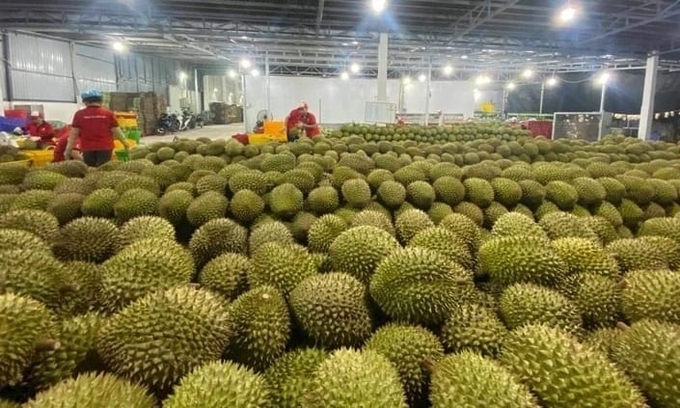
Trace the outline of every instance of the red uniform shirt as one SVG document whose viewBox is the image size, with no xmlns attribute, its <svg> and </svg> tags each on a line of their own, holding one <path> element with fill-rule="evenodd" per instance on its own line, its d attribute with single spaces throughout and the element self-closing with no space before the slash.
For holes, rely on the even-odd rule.
<svg viewBox="0 0 680 408">
<path fill-rule="evenodd" d="M 29 123 L 26 127 L 26 132 L 31 136 L 36 137 L 40 137 L 42 142 L 51 142 L 54 135 L 54 130 L 52 125 L 45 121 L 41 125 L 37 125 L 33 122 Z"/>
<path fill-rule="evenodd" d="M 65 160 L 65 155 L 64 157 L 65 150 L 67 146 L 68 140 L 68 133 L 61 136 L 58 140 L 54 149 L 53 154 L 53 162 L 60 162 Z M 77 139 L 73 148 L 74 151 L 80 151 L 80 139 Z"/>
<path fill-rule="evenodd" d="M 308 125 L 317 125 L 316 118 L 312 113 L 308 112 L 305 115 L 300 107 L 290 112 L 287 121 L 286 126 L 289 131 L 295 128 L 298 123 L 302 123 Z M 311 138 L 319 135 L 318 125 L 310 128 L 305 128 L 306 136 Z"/>
<path fill-rule="evenodd" d="M 73 119 L 72 126 L 79 129 L 79 134 L 81 149 L 83 151 L 106 150 L 112 150 L 114 147 L 113 135 L 111 129 L 119 126 L 113 112 L 99 106 L 88 106 L 76 112 Z"/>
<path fill-rule="evenodd" d="M 295 127 L 300 121 L 301 110 L 300 108 L 296 108 L 289 113 L 286 124 L 286 127 L 288 131 L 293 130 Z"/>
</svg>

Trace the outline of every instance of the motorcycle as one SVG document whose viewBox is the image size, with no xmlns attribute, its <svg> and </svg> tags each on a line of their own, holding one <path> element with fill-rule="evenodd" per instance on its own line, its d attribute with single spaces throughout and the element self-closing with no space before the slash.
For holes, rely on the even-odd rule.
<svg viewBox="0 0 680 408">
<path fill-rule="evenodd" d="M 181 124 L 176 114 L 171 114 L 163 113 L 158 120 L 156 130 L 158 135 L 163 135 L 167 133 L 174 133 L 180 130 Z"/>
<path fill-rule="evenodd" d="M 183 109 L 182 114 L 179 130 L 183 131 L 196 128 L 197 118 L 194 114 L 188 109 Z"/>
</svg>

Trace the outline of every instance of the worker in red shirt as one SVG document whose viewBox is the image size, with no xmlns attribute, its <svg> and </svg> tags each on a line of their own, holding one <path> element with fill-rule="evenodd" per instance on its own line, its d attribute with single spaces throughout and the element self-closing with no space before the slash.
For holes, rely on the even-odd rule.
<svg viewBox="0 0 680 408">
<path fill-rule="evenodd" d="M 65 156 L 65 152 L 68 142 L 70 130 L 60 135 L 56 143 L 55 147 L 53 151 L 53 162 L 61 162 L 66 160 Z M 73 147 L 70 155 L 72 160 L 84 161 L 80 149 L 80 141 L 81 140 L 77 139 Z"/>
<path fill-rule="evenodd" d="M 39 143 L 43 145 L 52 145 L 54 144 L 53 140 L 55 133 L 52 125 L 45 121 L 43 115 L 39 112 L 35 111 L 31 112 L 30 121 L 25 129 L 25 134 L 34 137 L 39 137 L 40 139 Z"/>
<path fill-rule="evenodd" d="M 125 136 L 120 128 L 113 112 L 102 107 L 102 93 L 97 90 L 87 90 L 81 94 L 85 107 L 75 113 L 64 154 L 67 160 L 72 158 L 72 153 L 77 140 L 79 139 L 83 160 L 88 166 L 98 167 L 110 161 L 114 147 L 114 138 L 118 139 L 123 145 L 125 149 L 130 150 Z"/>
<path fill-rule="evenodd" d="M 304 102 L 298 107 L 291 111 L 286 119 L 286 126 L 288 134 L 288 141 L 294 141 L 298 136 L 300 130 L 305 130 L 307 137 L 314 138 L 318 136 L 320 132 L 315 115 L 308 111 L 308 106 L 306 102 Z"/>
</svg>

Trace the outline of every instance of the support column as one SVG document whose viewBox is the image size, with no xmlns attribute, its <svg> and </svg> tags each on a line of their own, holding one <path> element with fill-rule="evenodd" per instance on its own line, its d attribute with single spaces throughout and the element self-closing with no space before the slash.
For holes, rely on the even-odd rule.
<svg viewBox="0 0 680 408">
<path fill-rule="evenodd" d="M 11 52 L 10 45 L 9 34 L 3 34 L 2 36 L 3 42 L 2 43 L 3 47 L 1 56 L 2 58 L 5 70 L 5 77 L 6 83 L 2 85 L 6 86 L 4 98 L 8 101 L 10 105 L 10 109 L 14 108 L 13 107 L 14 94 L 13 87 L 12 71 L 11 58 Z"/>
<path fill-rule="evenodd" d="M 656 51 L 649 56 L 647 60 L 644 85 L 638 133 L 638 138 L 644 140 L 648 140 L 651 134 L 652 128 L 652 123 L 654 115 L 654 104 L 658 70 L 659 56 Z"/>
<path fill-rule="evenodd" d="M 541 86 L 540 100 L 539 109 L 539 120 L 541 115 L 543 114 L 544 101 L 545 87 L 545 81 L 542 81 Z"/>
<path fill-rule="evenodd" d="M 388 51 L 388 33 L 381 33 L 379 38 L 378 59 L 378 75 L 377 80 L 378 84 L 377 97 L 377 102 L 387 102 L 387 73 Z"/>
<path fill-rule="evenodd" d="M 245 73 L 241 73 L 242 89 L 243 110 L 243 114 L 244 130 L 246 134 L 250 132 L 250 129 L 248 124 L 248 120 L 247 109 L 248 109 L 246 87 L 246 75 Z"/>
<path fill-rule="evenodd" d="M 426 89 L 425 112 L 425 126 L 429 126 L 430 107 L 431 91 L 431 87 L 432 65 L 432 59 L 430 56 L 429 61 L 427 74 L 426 85 Z"/>
<path fill-rule="evenodd" d="M 199 95 L 198 73 L 198 72 L 197 68 L 194 71 L 194 87 L 195 97 L 194 95 L 195 101 L 195 114 L 199 114 L 201 111 Z"/>
<path fill-rule="evenodd" d="M 79 94 L 77 78 L 75 70 L 76 60 L 75 42 L 69 42 L 69 53 L 71 65 L 71 74 L 73 86 L 74 98 L 74 103 L 78 103 L 79 98 Z"/>
<path fill-rule="evenodd" d="M 604 123 L 605 105 L 607 85 L 607 80 L 603 78 L 602 82 L 601 95 L 599 111 L 600 115 L 600 123 L 598 129 L 598 141 L 601 140 L 604 132 Z"/>
<path fill-rule="evenodd" d="M 266 107 L 267 111 L 271 111 L 271 102 L 270 79 L 270 66 L 269 62 L 268 51 L 265 55 L 265 68 L 266 90 Z M 274 118 L 268 118 L 271 120 Z"/>
</svg>

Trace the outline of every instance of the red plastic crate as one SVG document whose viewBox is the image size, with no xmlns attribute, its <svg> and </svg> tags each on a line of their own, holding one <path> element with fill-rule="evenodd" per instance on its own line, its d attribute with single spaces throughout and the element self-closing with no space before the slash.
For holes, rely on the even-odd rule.
<svg viewBox="0 0 680 408">
<path fill-rule="evenodd" d="M 537 121 L 525 121 L 521 123 L 523 128 L 527 129 L 532 133 L 533 137 L 542 136 L 546 136 L 544 137 L 550 138 L 552 134 L 552 128 L 553 124 L 552 121 L 541 121 L 535 120 Z"/>
<path fill-rule="evenodd" d="M 4 116 L 8 118 L 25 119 L 29 117 L 30 112 L 27 111 L 22 109 L 7 109 L 5 110 L 4 111 Z"/>
</svg>

